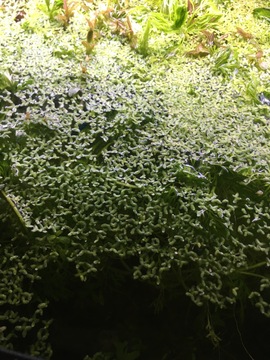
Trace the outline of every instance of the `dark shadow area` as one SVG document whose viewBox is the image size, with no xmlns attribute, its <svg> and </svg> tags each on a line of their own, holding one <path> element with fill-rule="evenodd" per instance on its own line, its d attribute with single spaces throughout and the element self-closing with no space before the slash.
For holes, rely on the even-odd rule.
<svg viewBox="0 0 270 360">
<path fill-rule="evenodd" d="M 92 278 L 84 282 L 73 277 L 68 280 L 68 289 L 63 297 L 51 300 L 49 316 L 55 319 L 51 329 L 51 341 L 54 353 L 52 360 L 76 359 L 81 360 L 87 355 L 92 356 L 99 352 L 111 355 L 110 359 L 120 360 L 119 353 L 122 359 L 130 359 L 133 353 L 134 359 L 149 360 L 247 360 L 254 358 L 256 360 L 270 360 L 270 344 L 268 340 L 270 331 L 270 320 L 261 315 L 257 310 L 251 307 L 245 310 L 244 321 L 238 320 L 238 310 L 211 311 L 211 319 L 215 335 L 222 339 L 216 348 L 211 341 L 210 330 L 206 328 L 208 315 L 205 309 L 196 306 L 178 289 L 164 291 L 152 285 L 133 280 L 127 275 L 119 262 L 115 261 L 96 278 Z"/>
</svg>

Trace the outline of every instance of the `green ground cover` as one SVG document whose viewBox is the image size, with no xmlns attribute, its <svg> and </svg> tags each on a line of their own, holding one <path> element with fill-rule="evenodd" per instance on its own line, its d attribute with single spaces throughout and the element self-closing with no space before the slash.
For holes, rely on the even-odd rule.
<svg viewBox="0 0 270 360">
<path fill-rule="evenodd" d="M 54 360 L 64 358 L 59 331 L 70 326 L 74 345 L 82 337 L 88 338 L 74 356 L 87 359 L 206 359 L 199 349 L 207 347 L 208 359 L 215 358 L 234 359 L 233 351 L 224 352 L 233 342 L 225 330 L 227 322 L 237 335 L 243 358 L 251 356 L 239 329 L 247 317 L 247 309 L 253 308 L 269 327 L 270 303 L 269 251 L 270 229 L 269 201 L 270 191 L 270 153 L 269 149 L 270 111 L 270 46 L 268 9 L 265 1 L 159 1 L 110 1 L 101 5 L 100 1 L 30 1 L 2 1 L 0 8 L 0 227 L 1 234 L 0 259 L 0 345 Z M 135 320 L 148 316 L 152 308 L 162 317 L 162 326 L 170 336 L 162 338 L 152 327 Z M 178 329 L 187 308 L 191 313 L 184 321 L 193 323 L 185 335 Z M 69 309 L 77 316 L 69 323 L 66 319 Z M 149 322 L 161 319 L 152 315 Z M 147 331 L 152 332 L 154 338 L 148 338 Z M 128 302 L 132 310 L 124 310 Z M 90 337 L 97 345 L 90 345 Z"/>
</svg>

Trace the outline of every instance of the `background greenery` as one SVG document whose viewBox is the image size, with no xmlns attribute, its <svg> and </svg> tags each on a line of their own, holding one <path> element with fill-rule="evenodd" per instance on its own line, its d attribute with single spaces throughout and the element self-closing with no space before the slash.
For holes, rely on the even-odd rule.
<svg viewBox="0 0 270 360">
<path fill-rule="evenodd" d="M 269 195 L 270 191 L 269 152 L 269 28 L 267 6 L 265 1 L 187 1 L 139 2 L 110 1 L 103 5 L 98 1 L 30 1 L 2 2 L 0 16 L 0 190 L 1 246 L 0 339 L 2 346 L 48 358 L 61 359 L 72 353 L 78 359 L 221 359 L 269 358 L 269 349 L 264 335 L 269 327 L 269 241 L 270 235 Z M 254 349 L 248 340 L 255 337 L 260 345 Z"/>
</svg>

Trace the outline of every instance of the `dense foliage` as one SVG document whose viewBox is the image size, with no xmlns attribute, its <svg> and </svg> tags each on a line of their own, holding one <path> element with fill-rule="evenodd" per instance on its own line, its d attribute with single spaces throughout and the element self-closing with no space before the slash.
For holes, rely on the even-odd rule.
<svg viewBox="0 0 270 360">
<path fill-rule="evenodd" d="M 16 6 L 2 9 L 0 25 L 0 192 L 1 245 L 0 340 L 5 347 L 20 347 L 22 337 L 26 351 L 49 358 L 51 354 L 48 338 L 51 321 L 47 313 L 51 302 L 63 297 L 69 277 L 76 277 L 85 282 L 99 277 L 105 270 L 109 272 L 112 287 L 126 277 L 145 282 L 157 288 L 160 294 L 169 289 L 186 295 L 197 305 L 206 310 L 207 334 L 215 345 L 219 339 L 210 320 L 212 311 L 250 302 L 266 316 L 270 316 L 269 267 L 270 213 L 269 94 L 268 90 L 269 73 L 267 61 L 255 53 L 247 57 L 251 47 L 266 53 L 270 38 L 264 38 L 265 48 L 260 39 L 250 42 L 252 35 L 240 28 L 234 33 L 235 41 L 244 44 L 241 54 L 233 43 L 224 48 L 221 30 L 211 37 L 206 25 L 195 32 L 189 30 L 186 10 L 181 33 L 161 29 L 158 8 L 148 3 L 145 9 L 133 8 L 134 17 L 142 26 L 136 43 L 131 25 L 120 26 L 124 15 L 120 2 L 113 4 L 121 30 L 111 33 L 111 23 L 106 19 L 85 22 L 87 39 L 81 37 L 86 13 L 97 5 L 85 1 L 80 9 L 71 13 L 60 13 L 61 3 L 53 11 L 50 2 L 35 8 L 25 6 L 21 21 L 13 21 L 22 9 Z M 166 21 L 177 25 L 175 15 L 165 14 Z M 261 27 L 270 25 L 252 17 L 255 26 Z M 117 260 L 125 271 L 119 271 L 111 265 Z M 151 11 L 148 22 L 143 19 L 146 10 Z M 214 36 L 222 43 L 213 47 Z M 161 33 L 160 43 L 153 40 Z M 229 15 L 229 2 L 224 2 Z M 202 43 L 201 30 L 205 31 Z"/>
</svg>

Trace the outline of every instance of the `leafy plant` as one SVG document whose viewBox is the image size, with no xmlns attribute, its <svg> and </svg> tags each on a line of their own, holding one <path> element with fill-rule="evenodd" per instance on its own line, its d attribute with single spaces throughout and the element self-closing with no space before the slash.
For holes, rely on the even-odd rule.
<svg viewBox="0 0 270 360">
<path fill-rule="evenodd" d="M 250 101 L 254 104 L 258 104 L 260 103 L 259 99 L 259 95 L 262 91 L 262 88 L 260 82 L 256 77 L 252 77 L 246 86 L 246 95 L 249 101 Z"/>
<path fill-rule="evenodd" d="M 74 16 L 74 12 L 78 5 L 78 1 L 63 0 L 63 7 L 62 11 L 55 16 L 55 19 L 61 23 L 64 27 L 65 28 L 67 27 L 69 23 L 71 18 Z"/>
<path fill-rule="evenodd" d="M 252 34 L 247 32 L 240 27 L 235 28 L 237 29 L 237 32 L 243 39 L 248 40 L 253 39 L 253 35 Z"/>
<path fill-rule="evenodd" d="M 43 4 L 39 4 L 38 7 L 41 11 L 47 15 L 48 15 L 50 20 L 54 20 L 57 15 L 62 7 L 63 5 L 63 0 L 44 0 L 45 3 Z"/>
<path fill-rule="evenodd" d="M 24 90 L 30 85 L 34 82 L 31 78 L 27 80 L 20 82 L 16 80 L 14 80 L 11 72 L 10 70 L 0 74 L 0 110 L 2 110 L 0 116 L 0 120 L 5 118 L 5 108 L 8 107 L 13 106 L 13 107 L 17 106 L 21 103 L 21 99 L 15 94 L 19 91 Z M 23 106 L 20 110 L 20 111 L 25 108 Z"/>
<path fill-rule="evenodd" d="M 23 230 L 24 232 L 26 229 L 25 222 L 19 210 L 16 205 L 15 201 L 10 198 L 0 186 L 0 196 L 6 203 L 12 212 L 19 223 Z M 0 172 L 3 172 L 2 171 L 2 167 L 0 163 Z M 0 174 L 1 177 L 1 173 Z"/>
<path fill-rule="evenodd" d="M 0 73 L 0 91 L 7 90 L 11 92 L 11 93 L 15 93 L 17 91 L 18 87 L 18 83 L 17 81 L 13 81 L 12 77 L 10 73 L 6 72 L 7 73 Z"/>
<path fill-rule="evenodd" d="M 256 50 L 255 54 L 250 54 L 248 57 L 249 62 L 257 67 L 257 69 L 262 70 L 266 70 L 268 69 L 268 65 L 264 60 L 264 52 L 259 46 L 257 47 L 256 45 Z"/>
<path fill-rule="evenodd" d="M 253 11 L 253 15 L 258 18 L 263 19 L 269 22 L 270 22 L 270 8 L 255 8 Z"/>
<path fill-rule="evenodd" d="M 163 0 L 162 3 L 161 7 L 161 11 L 165 14 L 169 15 L 170 16 L 172 15 L 174 10 L 175 6 L 177 6 L 178 1 L 172 0 Z"/>
<path fill-rule="evenodd" d="M 141 40 L 147 37 L 147 44 L 149 40 L 149 27 L 151 27 L 165 33 L 185 34 L 186 36 L 190 34 L 197 34 L 203 31 L 208 31 L 211 29 L 215 28 L 221 16 L 219 13 L 214 14 L 207 12 L 207 7 L 205 2 L 194 3 L 190 0 L 188 1 L 186 5 L 180 5 L 179 1 L 164 1 L 160 12 L 151 12 L 146 23 Z"/>
<path fill-rule="evenodd" d="M 127 39 L 130 44 L 132 48 L 136 48 L 137 44 L 137 36 L 134 31 L 132 22 L 131 17 L 127 12 L 126 9 L 120 9 L 112 12 L 110 17 L 108 20 L 109 26 L 113 34 L 117 34 L 121 37 Z"/>
<path fill-rule="evenodd" d="M 187 8 L 183 6 L 180 6 L 175 9 L 175 10 L 173 18 L 172 30 L 174 30 L 175 31 L 180 29 L 183 25 L 186 20 L 188 13 Z"/>
<path fill-rule="evenodd" d="M 139 45 L 138 50 L 143 56 L 147 56 L 148 55 L 149 45 L 149 41 L 151 26 L 151 21 L 148 19 L 145 27 L 144 30 L 143 34 L 140 40 L 139 41 Z"/>
<path fill-rule="evenodd" d="M 254 68 L 254 77 L 258 82 L 250 85 L 250 94 L 257 102 L 240 95 L 247 82 L 239 62 L 242 48 L 235 52 L 233 44 L 223 49 L 222 36 L 203 20 L 197 28 L 194 23 L 207 12 L 206 2 L 178 2 L 171 12 L 150 14 L 139 45 L 142 54 L 149 54 L 149 37 L 159 40 L 167 32 L 177 45 L 181 36 L 191 48 L 190 56 L 214 55 L 209 59 L 192 60 L 180 57 L 171 62 L 156 57 L 142 58 L 122 44 L 136 37 L 135 29 L 128 12 L 120 8 L 123 2 L 114 1 L 116 7 L 106 13 L 97 14 L 97 23 L 90 16 L 87 29 L 82 15 L 82 28 L 75 23 L 64 33 L 47 21 L 53 43 L 41 42 L 38 33 L 27 33 L 17 24 L 1 14 L 0 23 L 0 50 L 4 65 L 17 70 L 13 76 L 4 72 L 0 77 L 1 121 L 0 128 L 0 205 L 1 259 L 0 276 L 1 342 L 10 347 L 20 343 L 32 353 L 49 359 L 48 318 L 55 310 L 55 304 L 72 306 L 78 296 L 78 308 L 92 297 L 101 304 L 103 300 L 102 290 L 109 288 L 109 303 L 113 302 L 110 291 L 124 278 L 122 291 L 117 288 L 118 300 L 127 294 L 126 279 L 134 284 L 148 311 L 153 292 L 161 292 L 160 301 L 168 311 L 164 325 L 182 308 L 183 297 L 190 310 L 188 314 L 201 313 L 200 342 L 204 334 L 216 345 L 228 330 L 220 333 L 216 325 L 235 305 L 251 303 L 269 317 L 269 227 L 269 133 L 268 128 L 269 110 L 268 73 L 260 73 Z M 87 56 L 87 70 L 81 66 L 81 57 L 72 56 L 71 38 L 77 40 L 82 33 L 90 50 L 98 36 L 108 36 L 91 63 Z M 151 358 L 144 355 L 144 347 L 128 344 L 119 336 L 119 341 L 108 356 L 99 354 L 94 358 L 115 358 L 115 352 L 124 359 Z M 180 356 L 167 347 L 156 359 L 171 359 Z M 240 91 L 230 78 L 238 69 L 241 82 Z M 102 327 L 99 319 L 95 322 L 83 311 L 88 326 Z M 34 78 L 33 84 L 22 91 L 22 79 Z M 147 298 L 144 290 L 138 291 L 139 283 L 150 287 L 151 296 Z M 175 319 L 181 336 L 184 316 Z M 12 98 L 14 92 L 20 97 L 22 112 Z M 16 41 L 25 44 L 24 51 L 17 52 Z M 257 47 L 254 61 L 263 59 Z M 111 275 L 103 282 L 104 268 Z M 125 323 L 120 330 L 124 334 L 130 324 Z M 171 348 L 179 340 L 169 339 Z M 223 82 L 212 73 L 226 77 Z M 155 348 L 160 338 L 153 336 Z M 48 315 L 40 311 L 48 306 Z M 106 327 L 111 320 L 106 314 Z M 171 310 L 169 298 L 175 305 Z M 110 40 L 123 39 L 122 43 Z M 128 302 L 132 307 L 136 300 Z"/>
<path fill-rule="evenodd" d="M 86 19 L 89 27 L 87 33 L 86 40 L 83 40 L 82 43 L 86 50 L 86 54 L 89 55 L 91 54 L 96 44 L 97 35 L 97 31 L 95 29 L 96 22 L 96 18 L 95 18 L 91 21 L 88 19 Z"/>
<path fill-rule="evenodd" d="M 215 54 L 215 53 L 219 47 L 220 48 L 225 45 L 223 45 L 223 40 L 227 38 L 226 34 L 219 37 L 217 37 L 216 33 L 213 31 L 211 32 L 207 30 L 202 30 L 201 34 L 201 38 L 199 43 L 194 49 L 187 52 L 185 54 L 192 57 L 201 57 Z"/>
<path fill-rule="evenodd" d="M 200 57 L 209 55 L 210 53 L 209 49 L 202 43 L 199 43 L 194 50 L 189 50 L 191 51 L 186 52 L 186 55 L 194 57 Z"/>
<path fill-rule="evenodd" d="M 201 1 L 198 3 L 193 3 L 192 1 L 188 1 L 188 7 L 187 5 L 189 15 L 187 19 L 186 30 L 189 33 L 199 32 L 204 30 L 208 30 L 216 28 L 220 18 L 222 17 L 221 13 L 216 10 L 215 9 L 215 13 L 214 13 L 208 11 L 207 2 L 203 1 Z"/>
<path fill-rule="evenodd" d="M 222 49 L 214 55 L 213 60 L 214 58 L 214 65 L 212 68 L 214 74 L 219 75 L 228 76 L 232 76 L 234 72 L 238 72 L 240 68 L 240 64 L 238 59 L 237 52 L 236 50 L 232 50 L 230 47 L 226 47 L 228 48 Z"/>
</svg>

